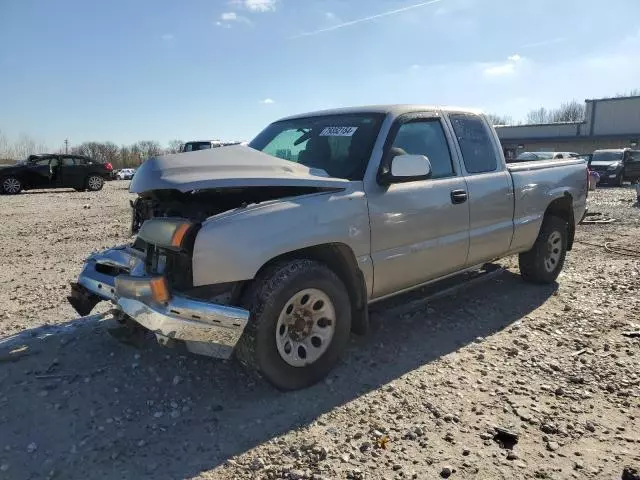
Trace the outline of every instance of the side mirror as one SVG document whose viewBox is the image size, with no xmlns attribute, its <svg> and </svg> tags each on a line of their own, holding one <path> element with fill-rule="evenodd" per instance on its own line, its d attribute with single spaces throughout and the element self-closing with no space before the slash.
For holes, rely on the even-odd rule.
<svg viewBox="0 0 640 480">
<path fill-rule="evenodd" d="M 428 179 L 432 173 L 432 168 L 428 157 L 423 155 L 402 154 L 392 157 L 388 171 L 382 175 L 380 179 L 382 184 L 387 184 L 408 182 Z"/>
</svg>

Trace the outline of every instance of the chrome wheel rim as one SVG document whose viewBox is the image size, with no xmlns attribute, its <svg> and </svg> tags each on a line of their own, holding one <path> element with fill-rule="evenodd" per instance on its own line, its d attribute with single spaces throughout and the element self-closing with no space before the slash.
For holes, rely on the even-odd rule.
<svg viewBox="0 0 640 480">
<path fill-rule="evenodd" d="M 275 333 L 277 349 L 282 359 L 291 366 L 302 367 L 314 363 L 325 353 L 331 343 L 335 330 L 336 315 L 334 306 L 328 295 L 321 290 L 312 288 L 303 290 L 292 296 L 285 304 L 279 316 Z"/>
<path fill-rule="evenodd" d="M 95 177 L 90 177 L 88 183 L 89 188 L 94 189 L 98 189 L 102 186 L 102 182 L 101 178 L 97 177 L 93 176 Z"/>
<path fill-rule="evenodd" d="M 544 262 L 545 268 L 547 272 L 553 272 L 557 267 L 560 260 L 561 255 L 562 251 L 562 237 L 560 233 L 555 231 L 549 235 L 547 243 L 547 254 L 545 257 Z"/>
<path fill-rule="evenodd" d="M 20 191 L 20 187 L 21 187 L 20 183 L 17 179 L 13 178 L 9 178 L 4 180 L 3 184 L 3 188 L 5 192 L 12 194 L 18 193 Z"/>
</svg>

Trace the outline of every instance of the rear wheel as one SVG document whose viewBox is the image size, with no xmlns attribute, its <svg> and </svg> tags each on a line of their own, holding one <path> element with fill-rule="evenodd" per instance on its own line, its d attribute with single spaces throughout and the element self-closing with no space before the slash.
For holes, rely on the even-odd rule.
<svg viewBox="0 0 640 480">
<path fill-rule="evenodd" d="M 519 263 L 521 274 L 525 280 L 534 283 L 544 284 L 553 283 L 556 279 L 561 271 L 565 260 L 568 236 L 568 225 L 566 221 L 558 217 L 549 215 L 545 217 L 537 239 L 532 249 L 519 255 Z"/>
<path fill-rule="evenodd" d="M 307 387 L 324 378 L 335 365 L 346 346 L 351 328 L 351 306 L 345 286 L 335 273 L 323 264 L 309 260 L 295 260 L 275 265 L 264 272 L 255 280 L 245 296 L 244 305 L 252 314 L 236 351 L 236 355 L 241 362 L 257 371 L 276 387 L 283 390 L 294 390 Z"/>
<path fill-rule="evenodd" d="M 23 188 L 23 186 L 19 179 L 13 176 L 3 178 L 1 186 L 2 186 L 2 192 L 8 194 L 18 194 Z"/>
<path fill-rule="evenodd" d="M 104 180 L 101 176 L 97 175 L 92 175 L 87 178 L 86 186 L 87 184 L 87 189 L 91 191 L 98 191 L 102 189 L 104 184 Z"/>
</svg>

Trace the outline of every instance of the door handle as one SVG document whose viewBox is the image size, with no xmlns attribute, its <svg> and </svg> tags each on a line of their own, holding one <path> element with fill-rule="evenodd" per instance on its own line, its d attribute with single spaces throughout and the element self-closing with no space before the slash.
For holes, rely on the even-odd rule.
<svg viewBox="0 0 640 480">
<path fill-rule="evenodd" d="M 460 204 L 466 202 L 468 197 L 467 192 L 464 190 L 453 190 L 455 191 L 451 191 L 451 200 L 453 204 Z"/>
</svg>

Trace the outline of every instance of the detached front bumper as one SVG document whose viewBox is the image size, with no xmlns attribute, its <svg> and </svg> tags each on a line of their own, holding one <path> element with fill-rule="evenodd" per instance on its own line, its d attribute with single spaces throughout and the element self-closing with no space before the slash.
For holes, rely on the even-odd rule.
<svg viewBox="0 0 640 480">
<path fill-rule="evenodd" d="M 193 352 L 218 358 L 229 358 L 241 336 L 249 318 L 249 312 L 243 309 L 209 303 L 179 295 L 173 294 L 166 301 L 160 302 L 153 299 L 152 281 L 158 277 L 147 276 L 145 272 L 143 252 L 127 247 L 119 247 L 92 255 L 87 261 L 69 298 L 70 303 L 83 315 L 76 305 L 89 299 L 90 310 L 99 300 L 108 300 L 116 304 L 119 309 L 133 320 L 155 334 L 160 343 L 168 344 L 176 340 L 184 341 L 188 350 Z"/>
</svg>

